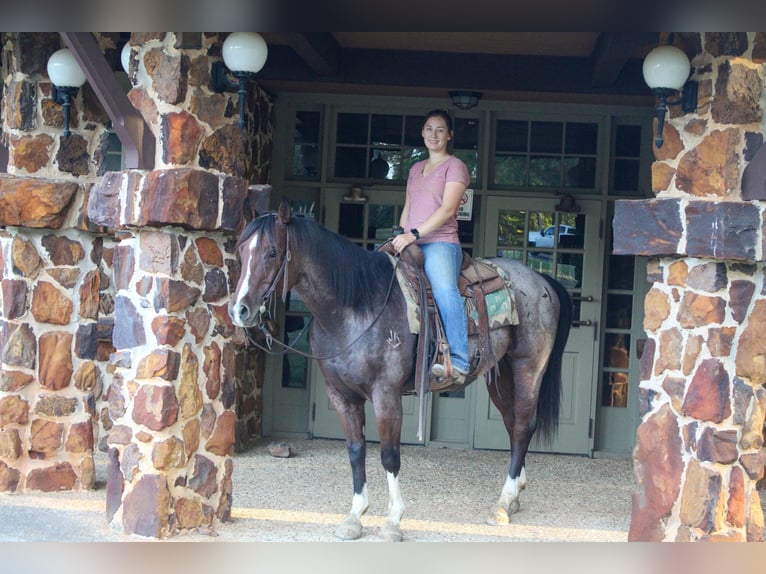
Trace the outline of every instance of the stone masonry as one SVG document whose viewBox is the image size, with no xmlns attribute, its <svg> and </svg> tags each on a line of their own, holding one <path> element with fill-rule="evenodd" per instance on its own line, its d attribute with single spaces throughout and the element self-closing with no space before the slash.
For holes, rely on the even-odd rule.
<svg viewBox="0 0 766 574">
<path fill-rule="evenodd" d="M 635 541 L 761 541 L 764 534 L 764 519 L 756 483 L 763 477 L 766 458 L 763 442 L 766 405 L 766 286 L 763 275 L 766 256 L 765 186 L 742 188 L 745 168 L 755 169 L 766 156 L 755 157 L 763 143 L 764 125 L 763 111 L 766 44 L 765 33 L 709 33 L 676 35 L 678 44 L 692 57 L 693 79 L 699 81 L 698 111 L 682 116 L 673 107 L 652 167 L 653 200 L 617 202 L 615 221 L 615 253 L 650 256 L 649 279 L 653 284 L 645 300 L 645 328 L 648 338 L 640 363 L 641 422 L 634 451 L 636 482 L 629 539 Z"/>
<path fill-rule="evenodd" d="M 214 33 L 132 34 L 130 98 L 158 140 L 154 171 L 104 172 L 108 118 L 86 83 L 74 101 L 70 139 L 63 138 L 60 109 L 50 98 L 50 82 L 44 73 L 48 56 L 62 45 L 58 34 L 3 34 L 4 79 L 3 132 L 9 144 L 9 173 L 0 179 L 0 493 L 94 487 L 93 449 L 109 450 L 106 519 L 124 532 L 159 538 L 189 528 L 211 528 L 230 517 L 233 448 L 260 432 L 258 408 L 263 371 L 262 356 L 246 352 L 225 308 L 240 271 L 234 247 L 248 208 L 249 184 L 267 182 L 271 156 L 272 104 L 256 85 L 247 104 L 251 134 L 236 128 L 237 94 L 214 94 L 209 88 L 209 66 L 219 55 L 223 38 Z M 117 70 L 120 50 L 115 33 L 96 35 L 107 59 Z"/>
</svg>

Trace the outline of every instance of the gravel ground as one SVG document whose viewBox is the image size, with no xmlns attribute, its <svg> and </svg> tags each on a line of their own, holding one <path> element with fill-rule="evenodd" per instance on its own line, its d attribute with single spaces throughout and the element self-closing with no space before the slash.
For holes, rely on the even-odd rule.
<svg viewBox="0 0 766 574">
<path fill-rule="evenodd" d="M 521 509 L 506 527 L 488 526 L 484 522 L 503 485 L 509 461 L 507 452 L 428 448 L 403 445 L 400 483 L 406 508 L 402 523 L 405 542 L 623 542 L 627 540 L 633 482 L 631 461 L 533 453 L 527 456 L 527 486 L 521 496 Z M 334 531 L 350 507 L 352 492 L 350 470 L 343 441 L 323 440 L 289 440 L 295 454 L 289 458 L 274 458 L 267 452 L 268 440 L 257 443 L 246 452 L 235 455 L 233 522 L 221 525 L 214 534 L 188 533 L 173 537 L 168 541 L 189 542 L 278 541 L 335 542 Z M 10 495 L 0 496 L 0 541 L 20 541 L 105 542 L 147 540 L 141 537 L 127 536 L 111 529 L 105 521 L 105 457 L 101 452 L 97 458 L 97 489 L 89 492 Z M 371 505 L 363 519 L 364 531 L 361 541 L 378 541 L 385 519 L 388 499 L 386 475 L 379 463 L 379 444 L 368 445 L 368 488 Z"/>
</svg>

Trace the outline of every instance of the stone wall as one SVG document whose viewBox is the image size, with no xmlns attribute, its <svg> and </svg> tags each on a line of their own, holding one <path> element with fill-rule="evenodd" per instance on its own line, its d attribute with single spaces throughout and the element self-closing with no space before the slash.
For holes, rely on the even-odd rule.
<svg viewBox="0 0 766 574">
<path fill-rule="evenodd" d="M 707 33 L 703 34 L 676 34 L 676 41 L 692 57 L 693 79 L 700 82 L 697 112 L 683 116 L 672 107 L 661 148 L 656 148 L 652 174 L 653 200 L 617 202 L 615 220 L 615 253 L 650 256 L 649 279 L 653 284 L 645 300 L 645 329 L 648 337 L 640 363 L 640 423 L 634 455 L 636 483 L 629 539 L 634 541 L 763 540 L 764 521 L 756 482 L 763 477 L 766 452 L 763 447 L 764 414 L 766 410 L 766 285 L 764 281 L 766 238 L 763 202 L 766 198 L 766 187 L 742 189 L 745 169 L 754 169 L 766 156 L 758 153 L 763 143 L 764 123 L 766 37 L 764 33 Z"/>
<path fill-rule="evenodd" d="M 256 85 L 247 104 L 251 130 L 246 134 L 236 126 L 237 94 L 214 94 L 208 86 L 210 63 L 219 56 L 222 39 L 217 34 L 185 33 L 132 34 L 130 98 L 157 139 L 154 171 L 105 172 L 104 156 L 108 119 L 86 83 L 74 101 L 70 138 L 62 138 L 57 106 L 52 101 L 44 63 L 61 45 L 58 34 L 4 34 L 3 132 L 9 144 L 9 175 L 0 177 L 0 359 L 0 492 L 93 488 L 93 448 L 108 449 L 107 519 L 125 532 L 161 538 L 182 529 L 213 526 L 230 515 L 233 447 L 260 432 L 260 414 L 237 409 L 258 409 L 263 372 L 262 356 L 245 352 L 225 309 L 240 270 L 234 247 L 245 218 L 253 212 L 247 183 L 265 183 L 269 177 L 273 117 L 271 101 Z M 108 61 L 120 60 L 117 34 L 99 34 L 98 39 Z"/>
</svg>

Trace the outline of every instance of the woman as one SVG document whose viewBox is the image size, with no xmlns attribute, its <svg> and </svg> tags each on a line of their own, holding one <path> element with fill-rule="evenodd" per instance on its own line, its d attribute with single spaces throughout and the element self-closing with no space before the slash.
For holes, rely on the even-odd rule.
<svg viewBox="0 0 766 574">
<path fill-rule="evenodd" d="M 469 369 L 467 324 L 462 299 L 458 290 L 458 280 L 462 259 L 462 250 L 458 237 L 457 210 L 470 179 L 468 169 L 462 161 L 448 152 L 448 145 L 453 136 L 451 117 L 443 110 L 433 110 L 427 114 L 422 131 L 422 136 L 429 155 L 428 159 L 414 164 L 409 173 L 406 192 L 406 198 L 399 224 L 405 231 L 393 238 L 393 245 L 397 252 L 402 252 L 410 243 L 417 242 L 423 253 L 425 271 L 431 285 L 433 296 L 441 317 L 448 342 L 453 370 L 451 380 L 456 384 L 463 384 Z M 436 364 L 432 373 L 438 377 L 449 376 L 442 365 Z"/>
</svg>

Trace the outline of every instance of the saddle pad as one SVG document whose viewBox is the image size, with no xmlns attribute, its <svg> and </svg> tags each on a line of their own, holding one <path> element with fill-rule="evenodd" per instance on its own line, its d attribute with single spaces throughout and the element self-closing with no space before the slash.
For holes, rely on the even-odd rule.
<svg viewBox="0 0 766 574">
<path fill-rule="evenodd" d="M 485 295 L 490 329 L 494 329 L 519 323 L 518 315 L 510 279 L 504 270 L 484 259 L 476 259 L 493 267 L 504 282 L 505 287 Z M 397 279 L 406 301 L 408 322 L 411 333 L 416 334 L 420 333 L 420 313 L 417 291 L 400 268 L 396 267 L 396 259 L 389 254 L 389 258 L 392 264 L 397 270 Z M 463 301 L 468 323 L 468 334 L 474 334 L 478 332 L 478 314 L 473 299 L 469 296 L 463 296 Z"/>
</svg>

